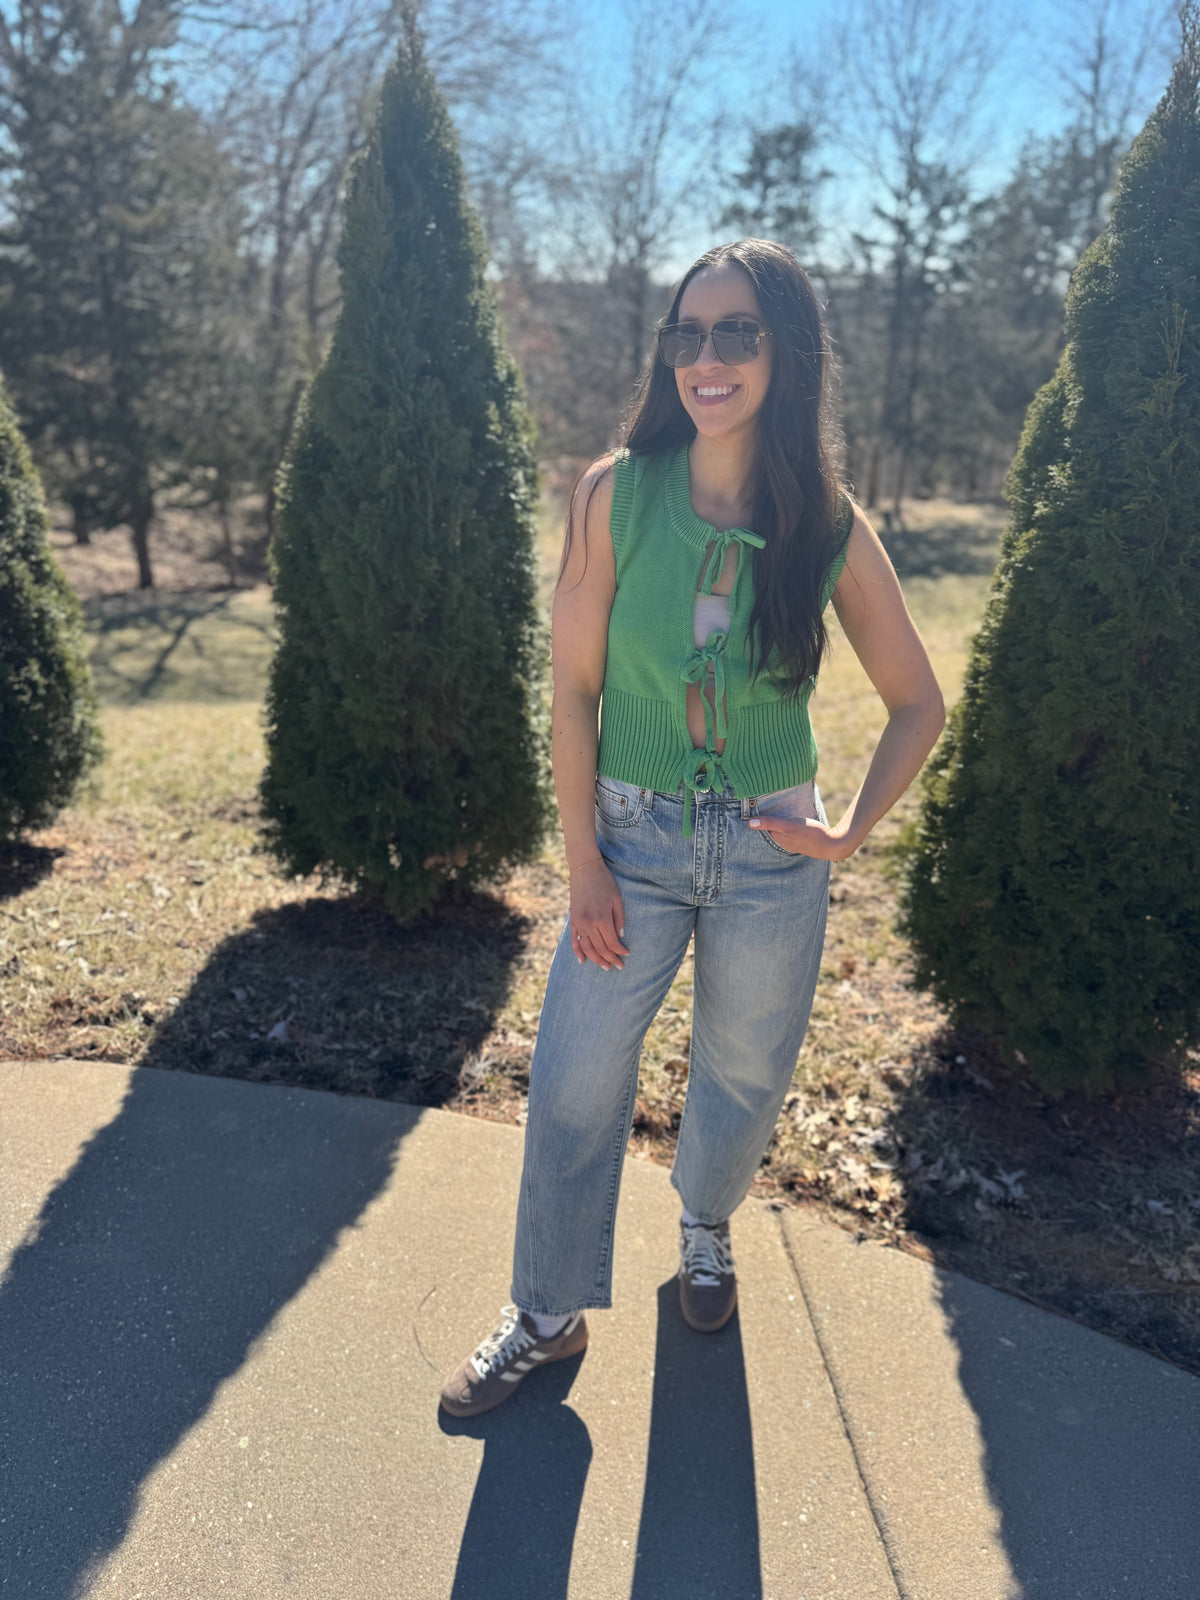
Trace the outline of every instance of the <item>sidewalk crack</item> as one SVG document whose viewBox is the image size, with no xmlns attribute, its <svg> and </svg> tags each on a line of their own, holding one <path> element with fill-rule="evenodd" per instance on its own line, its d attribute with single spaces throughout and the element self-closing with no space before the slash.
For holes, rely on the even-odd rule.
<svg viewBox="0 0 1200 1600">
<path fill-rule="evenodd" d="M 826 1376 L 837 1407 L 842 1427 L 885 1558 L 899 1600 L 917 1600 L 908 1591 L 896 1567 L 887 1526 L 886 1516 L 876 1499 L 859 1453 L 849 1419 L 847 1407 L 819 1326 L 801 1268 L 784 1227 L 781 1212 L 775 1212 L 785 1255 L 792 1269 L 818 1349 Z"/>
</svg>

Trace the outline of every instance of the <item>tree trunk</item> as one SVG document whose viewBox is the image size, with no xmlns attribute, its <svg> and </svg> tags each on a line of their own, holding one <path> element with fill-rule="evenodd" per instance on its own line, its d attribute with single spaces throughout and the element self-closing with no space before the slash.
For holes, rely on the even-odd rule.
<svg viewBox="0 0 1200 1600">
<path fill-rule="evenodd" d="M 143 590 L 154 588 L 154 577 L 150 558 L 148 537 L 149 523 L 148 519 L 144 521 L 140 519 L 132 527 L 132 542 L 137 562 L 139 578 L 138 587 Z"/>
<path fill-rule="evenodd" d="M 636 382 L 644 361 L 644 347 L 649 295 L 649 273 L 640 263 L 632 269 L 630 287 L 630 369 L 631 381 Z"/>
<path fill-rule="evenodd" d="M 154 587 L 154 578 L 149 549 L 149 531 L 154 513 L 154 498 L 148 487 L 141 483 L 132 497 L 132 505 L 129 518 L 133 548 L 137 560 L 139 580 L 139 589 L 146 590 Z"/>
<path fill-rule="evenodd" d="M 73 531 L 76 546 L 90 546 L 91 542 L 90 536 L 91 528 L 90 520 L 83 508 L 78 505 L 72 505 Z"/>
<path fill-rule="evenodd" d="M 869 453 L 865 503 L 869 506 L 875 506 L 879 503 L 880 478 L 881 439 L 878 431 L 872 441 Z"/>
<path fill-rule="evenodd" d="M 221 552 L 223 564 L 225 565 L 230 586 L 235 587 L 237 582 L 238 570 L 237 556 L 232 537 L 227 500 L 221 499 L 218 504 L 218 509 L 222 538 Z"/>
</svg>

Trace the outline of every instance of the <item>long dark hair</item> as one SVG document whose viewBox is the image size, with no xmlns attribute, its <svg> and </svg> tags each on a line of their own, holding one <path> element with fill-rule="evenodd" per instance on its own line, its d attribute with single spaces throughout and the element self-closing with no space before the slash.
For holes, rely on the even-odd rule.
<svg viewBox="0 0 1200 1600">
<path fill-rule="evenodd" d="M 808 276 L 790 250 L 774 241 L 750 238 L 711 248 L 680 279 L 664 322 L 675 322 L 686 286 L 701 270 L 735 264 L 749 276 L 772 339 L 773 364 L 769 386 L 757 419 L 757 461 L 752 528 L 767 539 L 766 547 L 755 552 L 755 599 L 750 619 L 752 669 L 759 674 L 768 664 L 785 695 L 796 696 L 817 674 L 829 644 L 821 609 L 821 591 L 841 541 L 835 534 L 841 481 L 833 461 L 838 436 L 828 396 L 830 352 L 818 302 Z M 634 455 L 663 455 L 691 442 L 697 432 L 680 399 L 674 372 L 653 353 L 642 371 L 621 430 L 622 441 Z"/>
</svg>

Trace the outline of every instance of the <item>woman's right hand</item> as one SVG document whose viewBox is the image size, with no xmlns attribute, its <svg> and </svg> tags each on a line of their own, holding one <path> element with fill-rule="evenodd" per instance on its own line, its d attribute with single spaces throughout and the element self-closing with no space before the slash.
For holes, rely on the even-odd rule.
<svg viewBox="0 0 1200 1600">
<path fill-rule="evenodd" d="M 570 920 L 572 949 L 580 963 L 590 960 L 607 972 L 612 967 L 623 968 L 623 958 L 631 952 L 621 943 L 624 933 L 624 916 L 622 899 L 614 877 L 602 857 L 597 856 L 570 871 Z"/>
</svg>

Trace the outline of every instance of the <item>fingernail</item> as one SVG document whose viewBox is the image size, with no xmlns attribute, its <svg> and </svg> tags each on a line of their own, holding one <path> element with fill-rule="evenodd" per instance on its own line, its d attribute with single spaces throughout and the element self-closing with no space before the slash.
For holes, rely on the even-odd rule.
<svg viewBox="0 0 1200 1600">
<path fill-rule="evenodd" d="M 623 939 L 625 936 L 625 929 L 623 925 L 619 931 L 619 936 Z"/>
<path fill-rule="evenodd" d="M 750 819 L 749 823 L 749 827 L 756 828 L 760 827 L 760 823 L 758 819 Z"/>
</svg>

